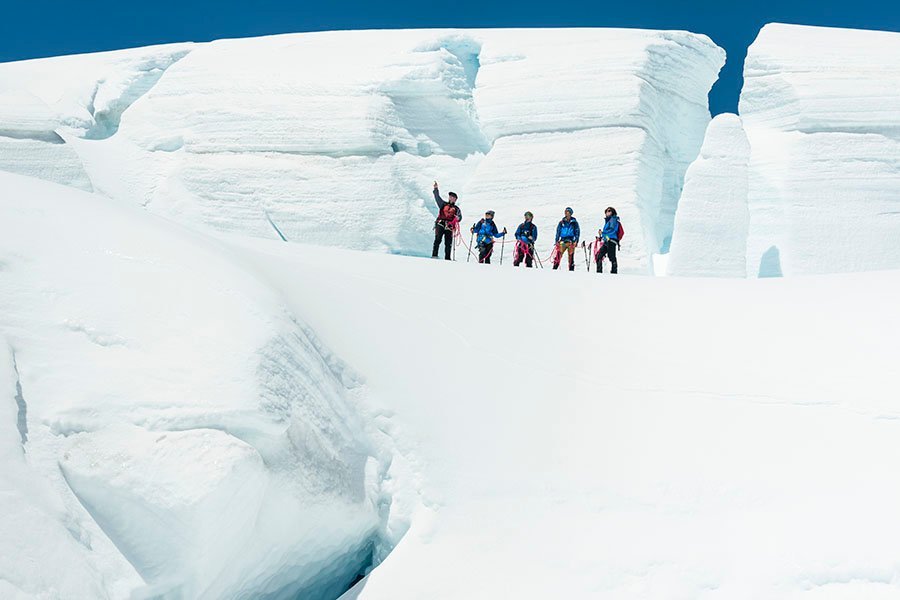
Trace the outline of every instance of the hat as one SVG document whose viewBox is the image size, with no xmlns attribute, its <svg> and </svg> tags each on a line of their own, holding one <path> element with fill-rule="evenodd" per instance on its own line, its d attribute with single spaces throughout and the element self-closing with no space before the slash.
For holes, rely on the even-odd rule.
<svg viewBox="0 0 900 600">
<path fill-rule="evenodd" d="M 527 219 L 527 217 L 533 218 L 533 213 L 530 211 L 526 211 L 524 214 L 524 215 Z"/>
<path fill-rule="evenodd" d="M 565 209 L 565 213 L 566 212 L 573 214 L 575 213 L 571 207 L 566 207 Z"/>
<path fill-rule="evenodd" d="M 493 217 L 495 214 L 496 213 L 492 210 L 488 210 L 484 213 L 487 215 L 489 215 Z"/>
</svg>

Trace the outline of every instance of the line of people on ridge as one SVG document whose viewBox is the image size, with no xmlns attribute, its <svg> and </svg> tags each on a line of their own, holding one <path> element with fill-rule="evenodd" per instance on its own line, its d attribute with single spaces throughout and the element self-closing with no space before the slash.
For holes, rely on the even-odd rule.
<svg viewBox="0 0 900 600">
<path fill-rule="evenodd" d="M 444 260 L 451 260 L 454 235 L 462 218 L 462 212 L 457 204 L 458 194 L 449 191 L 448 200 L 441 199 L 438 184 L 435 180 L 433 192 L 438 211 L 434 227 L 435 233 L 432 258 L 437 258 L 442 240 L 444 242 Z M 597 272 L 602 273 L 602 259 L 609 257 L 612 273 L 617 274 L 617 251 L 625 232 L 614 207 L 606 207 L 604 225 L 598 231 L 593 251 Z M 575 271 L 575 251 L 580 241 L 580 227 L 571 207 L 566 207 L 563 217 L 557 225 L 552 263 L 554 270 L 558 269 L 564 253 L 568 255 L 568 267 L 570 271 Z M 489 209 L 482 218 L 469 229 L 477 243 L 479 263 L 490 264 L 495 238 L 504 238 L 508 230 L 499 231 L 494 221 L 495 212 Z M 533 214 L 527 210 L 524 214 L 525 221 L 518 226 L 515 233 L 516 243 L 513 260 L 514 266 L 518 266 L 524 261 L 526 267 L 531 268 L 536 255 L 534 246 L 538 236 L 537 226 L 533 222 Z"/>
</svg>

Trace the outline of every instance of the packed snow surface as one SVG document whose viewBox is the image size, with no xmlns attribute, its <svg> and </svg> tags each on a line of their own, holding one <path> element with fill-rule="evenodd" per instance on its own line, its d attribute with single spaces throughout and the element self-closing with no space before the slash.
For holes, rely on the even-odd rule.
<svg viewBox="0 0 900 600">
<path fill-rule="evenodd" d="M 366 376 L 373 400 L 381 403 L 399 447 L 415 458 L 419 502 L 406 537 L 348 599 L 570 598 L 709 599 L 889 598 L 900 593 L 900 573 L 894 549 L 900 526 L 895 514 L 900 497 L 900 412 L 893 375 L 898 357 L 900 272 L 770 280 L 651 278 L 515 269 L 359 253 L 265 242 L 254 262 L 284 284 L 292 310 L 310 320 L 326 344 Z"/>
<path fill-rule="evenodd" d="M 751 148 L 748 177 L 750 221 L 747 249 L 747 274 L 763 276 L 874 270 L 900 267 L 900 92 L 900 33 L 849 30 L 767 24 L 750 47 L 744 67 L 744 84 L 740 101 L 740 112 Z M 723 226 L 723 235 L 739 235 L 741 231 Z"/>
<path fill-rule="evenodd" d="M 724 53 L 705 36 L 682 32 L 604 29 L 432 30 L 329 32 L 175 45 L 0 65 L 0 79 L 46 103 L 67 143 L 6 152 L 11 170 L 84 187 L 194 225 L 276 239 L 279 229 L 288 240 L 404 254 L 427 254 L 435 208 L 429 192 L 433 179 L 461 195 L 466 224 L 491 207 L 503 224 L 513 228 L 525 210 L 532 210 L 544 232 L 552 232 L 566 205 L 574 206 L 588 233 L 599 227 L 604 206 L 614 204 L 629 223 L 629 245 L 622 250 L 623 271 L 652 272 L 650 257 L 668 245 L 684 171 L 697 154 L 709 116 L 706 96 L 724 61 Z M 47 173 L 63 151 L 71 160 L 70 173 Z M 13 144 L 1 135 L 20 113 L 0 114 L 0 143 Z"/>
</svg>

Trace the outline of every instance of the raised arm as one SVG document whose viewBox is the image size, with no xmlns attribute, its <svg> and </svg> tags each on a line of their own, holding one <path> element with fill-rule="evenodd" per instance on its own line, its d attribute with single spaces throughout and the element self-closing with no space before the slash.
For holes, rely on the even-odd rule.
<svg viewBox="0 0 900 600">
<path fill-rule="evenodd" d="M 448 203 L 441 198 L 437 184 L 435 181 L 435 185 L 433 191 L 434 199 L 439 211 L 442 208 Z"/>
</svg>

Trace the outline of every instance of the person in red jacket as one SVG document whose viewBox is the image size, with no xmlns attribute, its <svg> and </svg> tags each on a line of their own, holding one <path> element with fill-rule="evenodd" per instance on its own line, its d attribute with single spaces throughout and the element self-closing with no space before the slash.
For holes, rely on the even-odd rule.
<svg viewBox="0 0 900 600">
<path fill-rule="evenodd" d="M 453 192 L 449 192 L 447 202 L 440 197 L 438 182 L 435 181 L 433 191 L 434 199 L 438 209 L 438 213 L 434 227 L 435 234 L 432 258 L 437 258 L 442 238 L 445 246 L 444 253 L 445 260 L 451 260 L 452 247 L 453 243 L 453 233 L 455 226 L 462 220 L 462 211 L 456 204 L 458 198 L 457 194 Z"/>
</svg>

